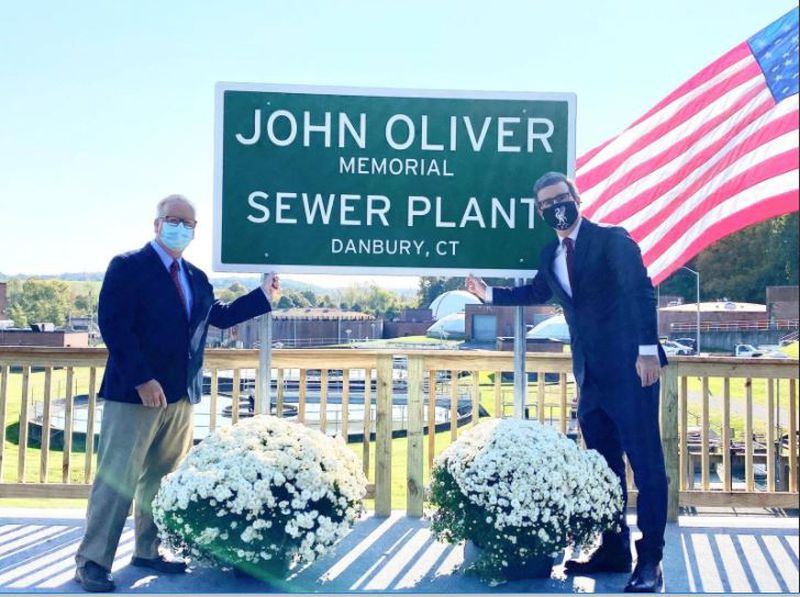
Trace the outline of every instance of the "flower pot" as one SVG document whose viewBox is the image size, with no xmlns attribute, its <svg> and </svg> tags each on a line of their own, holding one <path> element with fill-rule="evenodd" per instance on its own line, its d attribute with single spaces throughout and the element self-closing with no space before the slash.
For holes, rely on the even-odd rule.
<svg viewBox="0 0 800 597">
<path fill-rule="evenodd" d="M 534 556 L 523 562 L 518 560 L 509 562 L 509 566 L 503 569 L 502 576 L 509 581 L 531 579 L 550 578 L 553 566 L 556 564 L 556 556 L 550 555 L 541 555 L 539 556 Z M 465 559 L 478 559 L 483 549 L 478 541 L 471 540 L 466 543 Z"/>
<path fill-rule="evenodd" d="M 505 573 L 506 579 L 510 581 L 517 580 L 545 578 L 550 578 L 552 569 L 556 562 L 556 558 L 550 555 L 534 556 L 523 563 L 513 563 L 507 568 Z"/>
</svg>

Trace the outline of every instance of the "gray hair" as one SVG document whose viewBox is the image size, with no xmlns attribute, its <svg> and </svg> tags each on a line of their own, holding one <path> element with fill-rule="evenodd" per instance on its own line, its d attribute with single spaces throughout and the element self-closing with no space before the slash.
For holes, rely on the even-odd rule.
<svg viewBox="0 0 800 597">
<path fill-rule="evenodd" d="M 194 204 L 189 199 L 182 195 L 178 194 L 171 194 L 159 201 L 157 205 L 157 217 L 159 218 L 164 216 L 168 205 L 172 203 L 180 202 L 189 206 L 196 215 L 196 210 Z"/>
<path fill-rule="evenodd" d="M 579 195 L 574 181 L 562 173 L 558 172 L 547 172 L 536 181 L 533 187 L 533 192 L 538 202 L 538 194 L 542 189 L 562 182 L 566 184 L 573 198 L 578 199 Z"/>
</svg>

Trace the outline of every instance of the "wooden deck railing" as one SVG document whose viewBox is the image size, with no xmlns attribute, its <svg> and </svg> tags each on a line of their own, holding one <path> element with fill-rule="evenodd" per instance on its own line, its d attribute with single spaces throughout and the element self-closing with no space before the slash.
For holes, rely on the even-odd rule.
<svg viewBox="0 0 800 597">
<path fill-rule="evenodd" d="M 421 516 L 427 475 L 435 455 L 459 436 L 459 426 L 474 424 L 482 416 L 512 416 L 512 353 L 490 351 L 356 350 L 273 350 L 272 411 L 347 439 L 358 453 L 370 482 L 376 513 L 384 515 L 401 504 L 391 502 L 393 493 L 405 494 L 407 514 Z M 661 431 L 670 483 L 669 518 L 676 519 L 679 506 L 724 505 L 796 506 L 798 497 L 797 360 L 676 357 L 662 375 Z M 105 349 L 1 348 L 0 353 L 0 497 L 86 497 L 93 479 L 98 385 L 106 359 Z M 207 350 L 205 362 L 209 379 L 208 396 L 196 410 L 196 436 L 201 437 L 222 425 L 235 424 L 251 399 L 258 415 L 257 350 Z M 574 415 L 577 398 L 569 354 L 529 353 L 525 365 L 537 378 L 529 383 L 525 415 L 553 425 L 581 440 Z M 404 468 L 392 467 L 392 452 L 408 461 Z M 397 434 L 405 436 L 404 454 L 393 439 Z M 762 469 L 766 472 L 763 483 L 756 482 Z"/>
</svg>

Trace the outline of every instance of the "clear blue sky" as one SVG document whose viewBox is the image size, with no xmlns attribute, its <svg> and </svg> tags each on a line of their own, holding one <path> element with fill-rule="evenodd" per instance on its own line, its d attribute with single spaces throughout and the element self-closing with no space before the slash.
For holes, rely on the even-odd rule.
<svg viewBox="0 0 800 597">
<path fill-rule="evenodd" d="M 270 0 L 231 2 L 116 0 L 112 2 L 8 2 L 3 5 L 0 32 L 0 272 L 37 274 L 103 270 L 113 254 L 141 246 L 151 236 L 155 202 L 167 193 L 182 192 L 197 203 L 201 224 L 186 257 L 210 272 L 213 145 L 214 82 L 223 81 L 413 88 L 543 91 L 572 91 L 578 95 L 577 155 L 618 132 L 698 70 L 795 6 L 792 0 L 550 1 L 319 1 L 279 2 Z M 300 277 L 323 285 L 346 285 L 354 278 Z M 381 286 L 414 286 L 414 279 L 375 278 Z"/>
</svg>

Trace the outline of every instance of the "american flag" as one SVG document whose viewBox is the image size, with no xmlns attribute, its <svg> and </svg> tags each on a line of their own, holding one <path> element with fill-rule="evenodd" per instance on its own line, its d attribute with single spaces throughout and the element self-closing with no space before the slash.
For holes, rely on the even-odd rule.
<svg viewBox="0 0 800 597">
<path fill-rule="evenodd" d="M 582 156 L 577 163 L 577 184 L 581 194 L 583 214 L 595 221 L 624 226 L 639 244 L 653 283 L 658 284 L 694 256 L 719 239 L 758 222 L 799 210 L 800 196 L 798 189 L 798 11 L 797 7 L 738 46 L 695 75 L 620 134 Z"/>
</svg>

